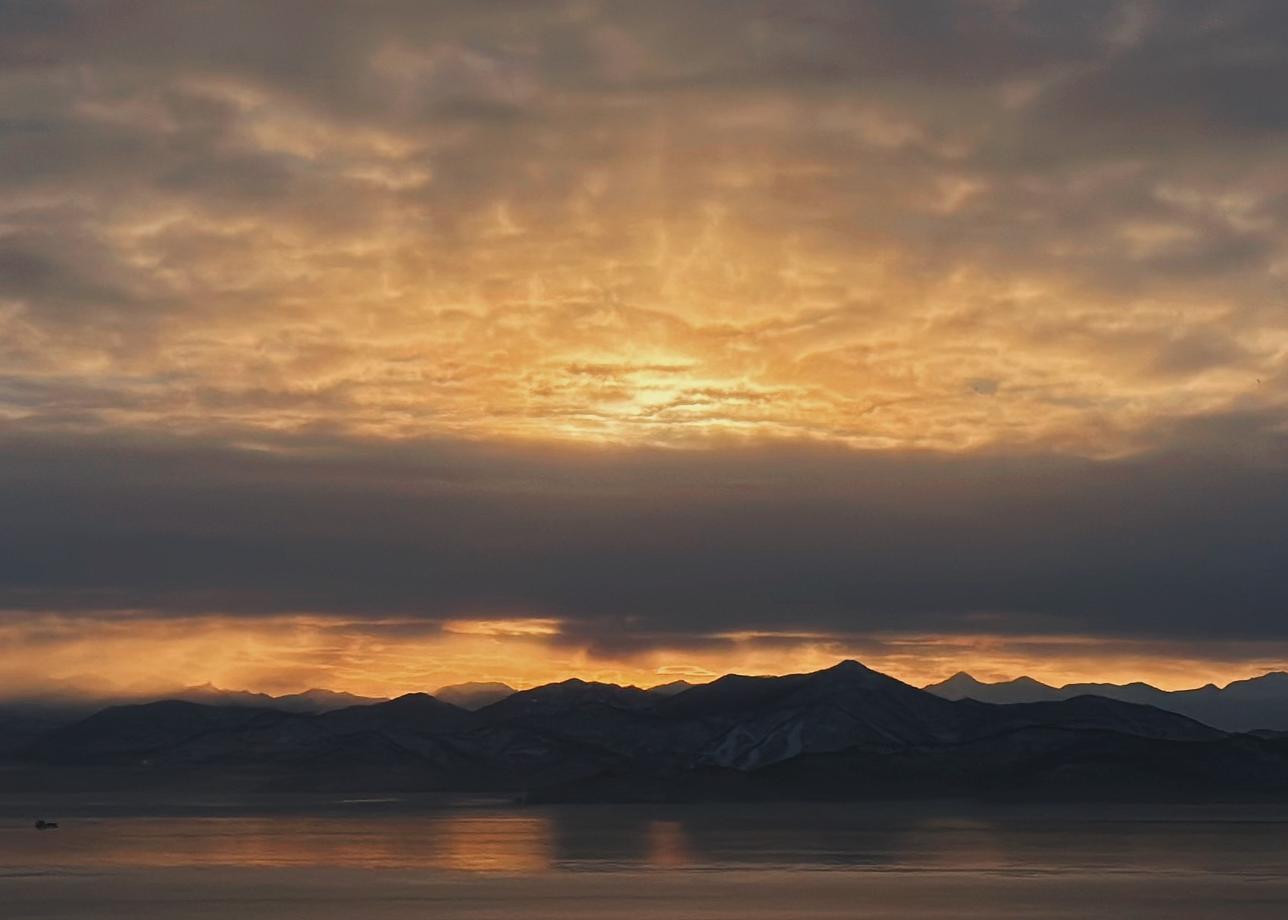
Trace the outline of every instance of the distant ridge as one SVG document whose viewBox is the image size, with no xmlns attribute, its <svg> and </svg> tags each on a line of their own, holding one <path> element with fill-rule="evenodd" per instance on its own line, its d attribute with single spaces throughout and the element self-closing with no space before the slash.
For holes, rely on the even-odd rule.
<svg viewBox="0 0 1288 920">
<path fill-rule="evenodd" d="M 653 686 L 648 688 L 647 692 L 654 694 L 666 696 L 674 695 L 690 689 L 696 685 L 685 680 L 681 679 L 662 684 Z"/>
<path fill-rule="evenodd" d="M 1006 703 L 1032 702 L 1052 700 L 1061 698 L 1058 690 L 1031 678 L 1022 676 L 1013 680 L 988 684 L 979 681 L 963 670 L 944 681 L 924 687 L 927 691 L 947 699 L 955 700 L 969 698 L 985 702 Z"/>
<path fill-rule="evenodd" d="M 0 755 L 19 750 L 41 736 L 111 707 L 143 705 L 163 701 L 179 701 L 218 707 L 250 708 L 316 714 L 351 706 L 381 702 L 382 698 L 372 698 L 317 688 L 297 693 L 278 696 L 241 690 L 227 690 L 209 683 L 157 693 L 142 693 L 136 690 L 107 687 L 79 681 L 53 681 L 49 687 L 26 697 L 0 702 Z"/>
<path fill-rule="evenodd" d="M 441 687 L 433 692 L 435 697 L 468 710 L 477 710 L 514 694 L 516 690 L 503 682 L 467 682 Z"/>
<path fill-rule="evenodd" d="M 970 699 L 948 700 L 848 660 L 818 672 L 771 677 L 728 676 L 671 694 L 574 679 L 516 692 L 473 711 L 424 693 L 321 712 L 172 700 L 111 707 L 73 724 L 29 732 L 10 747 L 4 770 L 10 788 L 128 789 L 174 788 L 249 792 L 430 791 L 520 796 L 527 801 L 684 801 L 718 799 L 835 799 L 950 796 L 1024 798 L 1197 798 L 1288 799 L 1288 739 L 1273 735 L 1231 735 L 1171 711 L 1097 696 L 1000 705 Z M 963 674 L 952 683 L 959 689 L 976 689 Z"/>
<path fill-rule="evenodd" d="M 241 690 L 226 690 L 207 683 L 202 685 L 189 687 L 172 693 L 163 694 L 161 698 L 216 705 L 264 707 L 296 712 L 324 712 L 349 706 L 381 702 L 384 698 L 364 697 L 348 693 L 316 688 L 297 693 L 278 696 Z"/>
<path fill-rule="evenodd" d="M 959 672 L 946 680 L 923 687 L 926 691 L 949 700 L 973 699 L 982 702 L 1003 704 L 1061 700 L 1083 695 L 1092 695 L 1155 707 L 1184 715 L 1223 730 L 1239 732 L 1288 730 L 1288 673 L 1277 671 L 1253 678 L 1234 681 L 1221 688 L 1211 684 L 1189 690 L 1165 691 L 1140 681 L 1121 685 L 1109 683 L 1077 683 L 1054 687 L 1027 677 L 992 683 L 981 682 L 965 672 Z"/>
</svg>

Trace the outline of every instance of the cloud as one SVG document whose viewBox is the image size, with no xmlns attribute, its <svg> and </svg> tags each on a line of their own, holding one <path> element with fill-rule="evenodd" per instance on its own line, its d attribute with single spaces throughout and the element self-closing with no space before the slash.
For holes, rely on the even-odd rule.
<svg viewBox="0 0 1288 920">
<path fill-rule="evenodd" d="M 204 4 L 198 11 L 145 1 L 128 6 L 6 3 L 1 209 L 0 369 L 86 400 L 0 406 L 6 414 L 187 429 L 199 419 L 279 429 L 324 424 L 382 437 L 465 435 L 690 444 L 715 435 L 828 439 L 860 446 L 964 450 L 988 444 L 1040 445 L 1097 456 L 1142 448 L 1136 434 L 1156 416 L 1222 411 L 1247 398 L 1282 407 L 1277 373 L 1287 330 L 1271 304 L 1283 298 L 1285 189 L 1275 150 L 1286 126 L 1276 92 L 1285 63 L 1271 40 L 1284 16 L 1273 2 L 1187 7 L 1061 3 L 835 4 L 366 4 Z M 594 378 L 575 367 L 685 368 Z M 976 380 L 998 381 L 992 400 L 974 399 Z"/>
<path fill-rule="evenodd" d="M 791 446 L 738 446 L 700 451 L 505 446 L 442 440 L 380 445 L 325 436 L 268 438 L 247 431 L 240 446 L 151 435 L 109 438 L 49 433 L 5 438 L 0 505 L 7 523 L 0 560 L 0 607 L 34 610 L 148 610 L 182 616 L 206 612 L 260 616 L 279 612 L 478 621 L 555 620 L 565 640 L 595 646 L 702 643 L 719 634 L 749 630 L 851 635 L 882 632 L 1106 635 L 1220 640 L 1285 638 L 1281 614 L 1288 592 L 1280 563 L 1285 470 L 1282 437 L 1256 416 L 1174 435 L 1191 446 L 1108 462 L 1049 455 L 954 455 Z"/>
</svg>

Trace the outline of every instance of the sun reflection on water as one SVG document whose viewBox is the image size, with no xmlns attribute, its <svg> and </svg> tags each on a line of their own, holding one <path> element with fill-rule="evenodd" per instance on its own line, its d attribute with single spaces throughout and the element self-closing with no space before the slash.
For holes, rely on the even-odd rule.
<svg viewBox="0 0 1288 920">
<path fill-rule="evenodd" d="M 650 865 L 662 868 L 680 868 L 690 866 L 694 861 L 690 843 L 682 822 L 675 820 L 653 820 L 647 824 L 648 861 Z"/>
<path fill-rule="evenodd" d="M 102 865 L 145 867 L 223 866 L 257 867 L 336 866 L 415 868 L 471 872 L 534 873 L 550 870 L 554 861 L 551 822 L 546 816 L 521 814 L 437 814 L 373 820 L 333 817 L 175 818 L 134 818 L 94 819 L 66 822 L 58 835 L 31 835 L 26 827 L 0 827 L 0 863 L 19 862 L 28 857 L 67 867 Z M 22 852 L 8 853 L 9 844 L 20 845 Z"/>
<path fill-rule="evenodd" d="M 433 852 L 435 868 L 469 871 L 528 873 L 549 870 L 553 862 L 552 831 L 548 817 L 521 815 L 508 816 L 491 815 L 485 816 L 450 817 L 437 823 L 436 830 L 440 836 L 438 848 Z"/>
</svg>

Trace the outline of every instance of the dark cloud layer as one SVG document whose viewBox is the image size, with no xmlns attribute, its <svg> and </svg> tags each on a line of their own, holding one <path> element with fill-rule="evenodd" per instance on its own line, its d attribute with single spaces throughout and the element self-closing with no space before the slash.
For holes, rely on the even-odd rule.
<svg viewBox="0 0 1288 920">
<path fill-rule="evenodd" d="M 293 610 L 376 618 L 393 614 L 441 618 L 514 616 L 563 618 L 569 636 L 606 644 L 754 629 L 791 631 L 1052 633 L 1199 639 L 1288 638 L 1282 612 L 1288 596 L 1282 523 L 1288 513 L 1288 456 L 1281 436 L 1262 431 L 1265 419 L 1245 419 L 1233 428 L 1262 452 L 1199 449 L 1101 462 L 1049 456 L 955 456 L 792 447 L 732 447 L 701 452 L 499 448 L 460 442 L 403 443 L 392 449 L 322 438 L 237 449 L 188 439 L 7 437 L 0 469 L 0 512 L 6 521 L 0 563 L 0 603 L 7 607 L 49 610 L 124 608 L 179 614 L 215 611 L 250 615 Z"/>
</svg>

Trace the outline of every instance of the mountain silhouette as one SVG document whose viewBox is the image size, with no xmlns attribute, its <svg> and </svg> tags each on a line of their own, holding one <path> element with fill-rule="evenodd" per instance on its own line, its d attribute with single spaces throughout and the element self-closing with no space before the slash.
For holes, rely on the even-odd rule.
<svg viewBox="0 0 1288 920">
<path fill-rule="evenodd" d="M 209 705 L 180 700 L 115 706 L 13 745 L 4 769 L 21 786 L 46 789 L 59 782 L 76 789 L 173 787 L 251 791 L 442 791 L 521 795 L 530 801 L 855 798 L 896 796 L 1277 798 L 1288 794 L 1288 739 L 1229 733 L 1156 707 L 1091 695 L 1003 705 L 970 698 L 954 700 L 909 685 L 850 660 L 822 671 L 778 677 L 727 676 L 671 695 L 576 679 L 516 692 L 473 711 L 424 693 L 318 713 L 268 707 Z"/>
<path fill-rule="evenodd" d="M 515 689 L 506 684 L 498 682 L 467 682 L 441 687 L 434 691 L 434 696 L 439 699 L 468 710 L 476 710 L 505 698 L 515 693 Z"/>
<path fill-rule="evenodd" d="M 1227 731 L 1240 732 L 1288 730 L 1288 672 L 1271 672 L 1259 677 L 1231 682 L 1223 688 L 1210 684 L 1190 690 L 1165 691 L 1140 681 L 1121 685 L 1109 683 L 1077 683 L 1054 687 L 1026 677 L 995 683 L 980 682 L 966 672 L 959 672 L 946 680 L 924 687 L 929 692 L 950 700 L 970 699 L 992 703 L 1016 703 L 1060 700 L 1085 695 L 1093 695 L 1151 706 L 1182 714 Z"/>
<path fill-rule="evenodd" d="M 658 685 L 648 688 L 648 692 L 656 695 L 667 696 L 671 696 L 682 692 L 691 688 L 696 685 L 688 681 L 681 679 Z"/>
</svg>

